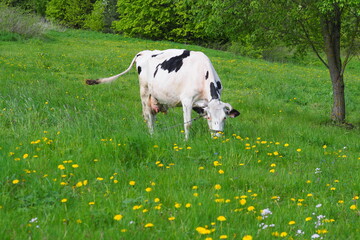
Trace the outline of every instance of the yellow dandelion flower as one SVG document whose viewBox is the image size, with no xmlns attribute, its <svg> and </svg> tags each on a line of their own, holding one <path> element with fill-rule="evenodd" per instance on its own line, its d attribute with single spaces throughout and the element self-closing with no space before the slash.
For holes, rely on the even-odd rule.
<svg viewBox="0 0 360 240">
<path fill-rule="evenodd" d="M 213 164 L 215 167 L 223 165 L 218 161 L 214 161 Z"/>
<path fill-rule="evenodd" d="M 247 201 L 245 200 L 247 199 L 242 199 L 238 202 L 242 205 L 245 205 Z"/>
<path fill-rule="evenodd" d="M 221 239 L 227 239 L 229 237 L 226 235 L 222 235 L 218 238 Z"/>
<path fill-rule="evenodd" d="M 14 184 L 18 184 L 20 181 L 17 179 L 16 179 L 11 182 Z"/>
<path fill-rule="evenodd" d="M 83 185 L 83 181 L 82 183 L 81 181 L 77 183 L 76 186 L 77 187 L 82 187 Z"/>
<path fill-rule="evenodd" d="M 175 217 L 169 217 L 168 220 L 170 221 L 174 221 L 175 219 Z"/>
<path fill-rule="evenodd" d="M 113 219 L 117 221 L 119 221 L 124 217 L 122 215 L 118 214 L 116 215 L 115 215 Z"/>
<path fill-rule="evenodd" d="M 73 164 L 72 167 L 74 168 L 78 168 L 80 166 L 77 164 Z"/>
<path fill-rule="evenodd" d="M 292 225 L 296 224 L 296 222 L 295 221 L 291 221 L 287 224 Z"/>
<path fill-rule="evenodd" d="M 221 185 L 219 184 L 217 184 L 213 187 L 217 190 L 220 190 L 221 189 Z"/>
<path fill-rule="evenodd" d="M 149 187 L 144 190 L 147 192 L 151 192 L 152 190 L 153 189 Z"/>
<path fill-rule="evenodd" d="M 63 170 L 65 169 L 65 166 L 61 164 L 59 166 L 58 164 L 58 169 Z"/>
<path fill-rule="evenodd" d="M 339 204 L 343 204 L 344 202 L 344 200 L 339 200 L 338 202 Z"/>
<path fill-rule="evenodd" d="M 303 150 L 300 148 L 299 148 L 295 151 L 300 152 Z"/>
<path fill-rule="evenodd" d="M 355 205 L 351 205 L 350 208 L 352 210 L 356 210 L 357 208 L 357 206 Z"/>
<path fill-rule="evenodd" d="M 280 235 L 280 237 L 285 237 L 289 234 L 286 232 L 281 232 Z"/>
<path fill-rule="evenodd" d="M 95 202 L 93 201 L 88 203 L 90 205 L 95 205 Z"/>
<path fill-rule="evenodd" d="M 308 217 L 304 219 L 306 220 L 304 221 L 308 221 L 312 220 L 312 217 Z"/>
<path fill-rule="evenodd" d="M 65 203 L 69 200 L 65 198 L 61 199 L 62 204 L 63 203 Z"/>
<path fill-rule="evenodd" d="M 190 208 L 192 205 L 189 203 L 188 202 L 185 206 L 186 208 Z"/>
<path fill-rule="evenodd" d="M 244 240 L 251 240 L 254 238 L 250 235 L 246 235 L 241 239 Z"/>
<path fill-rule="evenodd" d="M 154 224 L 150 223 L 148 223 L 144 225 L 145 228 L 149 228 L 154 227 Z"/>
<path fill-rule="evenodd" d="M 199 193 L 193 193 L 194 198 L 195 197 L 198 197 L 199 195 Z"/>
<path fill-rule="evenodd" d="M 29 154 L 27 154 L 27 153 L 23 155 L 23 159 L 24 159 L 28 158 Z"/>
<path fill-rule="evenodd" d="M 220 174 L 224 174 L 224 172 L 221 168 L 218 172 Z"/>
<path fill-rule="evenodd" d="M 196 230 L 199 234 L 209 234 L 212 232 L 210 230 L 203 227 L 197 227 Z"/>
<path fill-rule="evenodd" d="M 193 190 L 197 190 L 198 188 L 198 186 L 193 186 L 192 188 Z"/>
<path fill-rule="evenodd" d="M 246 209 L 249 211 L 254 211 L 255 209 L 255 207 L 254 206 L 250 206 Z"/>
<path fill-rule="evenodd" d="M 99 181 L 103 181 L 105 179 L 101 177 L 99 177 L 95 178 Z"/>
<path fill-rule="evenodd" d="M 275 173 L 276 170 L 274 169 L 270 169 L 269 172 L 271 173 Z"/>
<path fill-rule="evenodd" d="M 223 222 L 221 221 L 226 221 L 226 218 L 223 216 L 219 216 L 217 219 L 217 220 Z"/>
<path fill-rule="evenodd" d="M 137 183 L 135 181 L 131 181 L 130 180 L 129 185 L 133 186 Z"/>
<path fill-rule="evenodd" d="M 181 204 L 179 203 L 175 203 L 174 207 L 175 205 L 175 208 L 180 208 L 181 206 Z"/>
</svg>

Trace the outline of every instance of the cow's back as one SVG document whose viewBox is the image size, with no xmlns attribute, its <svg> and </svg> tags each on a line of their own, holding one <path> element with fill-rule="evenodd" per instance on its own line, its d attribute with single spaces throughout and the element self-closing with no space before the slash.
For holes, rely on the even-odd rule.
<svg viewBox="0 0 360 240">
<path fill-rule="evenodd" d="M 146 86 L 151 95 L 157 99 L 161 103 L 174 106 L 181 102 L 183 98 L 191 98 L 195 101 L 201 99 L 205 99 L 210 100 L 210 82 L 220 81 L 210 61 L 206 55 L 201 52 L 175 49 L 169 49 L 171 50 L 157 51 L 144 51 L 138 54 L 137 63 L 137 67 L 139 75 L 140 84 Z"/>
</svg>

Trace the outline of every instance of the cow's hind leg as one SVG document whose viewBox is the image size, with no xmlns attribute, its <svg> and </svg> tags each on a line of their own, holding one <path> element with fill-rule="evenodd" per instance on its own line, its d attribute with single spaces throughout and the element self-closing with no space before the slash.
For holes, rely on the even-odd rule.
<svg viewBox="0 0 360 240">
<path fill-rule="evenodd" d="M 191 127 L 191 117 L 192 105 L 192 101 L 190 100 L 183 100 L 182 103 L 184 119 L 184 126 L 185 136 L 185 140 L 188 140 L 190 127 Z"/>
<path fill-rule="evenodd" d="M 144 120 L 146 121 L 150 134 L 153 134 L 154 130 L 155 114 L 157 113 L 153 111 L 151 105 L 151 98 L 148 91 L 147 87 L 141 86 L 140 89 L 140 93 L 142 104 L 142 108 Z"/>
</svg>

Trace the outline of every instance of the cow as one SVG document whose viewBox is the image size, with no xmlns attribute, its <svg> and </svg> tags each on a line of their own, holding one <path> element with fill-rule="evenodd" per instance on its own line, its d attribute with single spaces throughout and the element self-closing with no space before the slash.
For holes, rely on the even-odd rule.
<svg viewBox="0 0 360 240">
<path fill-rule="evenodd" d="M 156 50 L 152 51 L 146 50 L 138 53 L 133 59 L 128 69 L 121 73 L 111 77 L 94 80 L 86 80 L 86 84 L 91 85 L 111 82 L 130 71 L 135 62 L 139 80 L 143 116 L 149 129 L 151 135 L 154 130 L 154 123 L 156 114 L 160 112 L 167 112 L 168 108 L 182 106 L 183 112 L 185 135 L 186 141 L 189 136 L 189 130 L 192 121 L 191 114 L 192 109 L 207 119 L 209 128 L 214 135 L 223 131 L 226 117 L 236 118 L 240 113 L 232 107 L 229 103 L 225 103 L 220 100 L 221 93 L 223 88 L 220 79 L 209 58 L 203 52 L 175 49 L 162 50 L 164 51 Z"/>
</svg>

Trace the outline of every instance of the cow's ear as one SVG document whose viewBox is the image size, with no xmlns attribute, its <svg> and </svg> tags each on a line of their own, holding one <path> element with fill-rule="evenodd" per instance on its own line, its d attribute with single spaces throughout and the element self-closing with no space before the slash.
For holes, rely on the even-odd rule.
<svg viewBox="0 0 360 240">
<path fill-rule="evenodd" d="M 234 118 L 240 115 L 240 112 L 235 109 L 233 109 L 228 112 L 227 113 L 228 117 L 233 118 Z"/>
<path fill-rule="evenodd" d="M 205 112 L 204 108 L 200 107 L 196 107 L 198 106 L 194 107 L 193 106 L 193 110 L 198 113 L 198 114 L 203 115 Z"/>
</svg>

